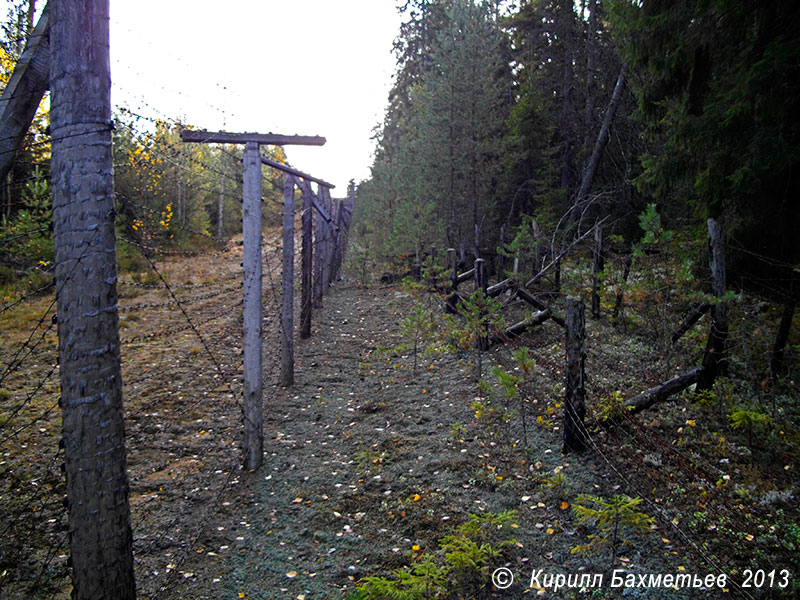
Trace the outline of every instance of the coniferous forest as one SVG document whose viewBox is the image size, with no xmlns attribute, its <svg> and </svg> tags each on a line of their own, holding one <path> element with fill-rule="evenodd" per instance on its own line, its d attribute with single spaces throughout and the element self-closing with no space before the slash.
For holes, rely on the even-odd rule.
<svg viewBox="0 0 800 600">
<path fill-rule="evenodd" d="M 108 24 L 108 0 L 53 1 L 13 0 L 0 32 L 0 404 L 0 598 L 346 598 L 350 600 L 500 598 L 796 598 L 800 592 L 800 332 L 796 310 L 800 289 L 800 200 L 800 3 L 788 0 L 394 0 L 402 22 L 393 44 L 395 70 L 382 119 L 374 128 L 371 176 L 342 190 L 289 164 L 279 135 L 212 133 L 156 110 L 157 99 L 110 107 L 108 71 L 92 71 L 99 99 L 66 99 L 85 90 L 62 77 L 73 58 L 87 71 L 109 65 L 71 42 L 76 22 L 95 35 Z M 75 203 L 85 173 L 69 168 L 102 146 L 97 179 Z"/>
</svg>

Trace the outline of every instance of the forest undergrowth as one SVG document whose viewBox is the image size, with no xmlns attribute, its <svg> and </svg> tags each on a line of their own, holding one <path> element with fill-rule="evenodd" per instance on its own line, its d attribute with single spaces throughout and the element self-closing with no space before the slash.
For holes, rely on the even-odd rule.
<svg viewBox="0 0 800 600">
<path fill-rule="evenodd" d="M 549 320 L 510 343 L 495 345 L 478 360 L 461 318 L 444 316 L 441 297 L 414 283 L 364 286 L 350 273 L 334 286 L 314 320 L 312 337 L 296 344 L 296 385 L 287 389 L 275 387 L 278 341 L 272 270 L 278 256 L 270 237 L 265 250 L 265 465 L 251 474 L 240 470 L 240 409 L 236 390 L 240 321 L 238 272 L 242 249 L 234 243 L 208 256 L 174 256 L 156 264 L 202 335 L 204 344 L 176 309 L 156 272 L 122 275 L 121 328 L 137 583 L 141 598 L 403 598 L 584 597 L 695 598 L 699 597 L 788 598 L 796 595 L 799 553 L 796 373 L 758 392 L 762 404 L 753 404 L 742 370 L 732 369 L 709 394 L 693 398 L 688 392 L 635 416 L 623 414 L 613 426 L 590 425 L 587 453 L 562 455 L 561 413 L 564 394 L 564 330 Z M 42 317 L 52 297 L 29 299 L 3 316 L 3 363 L 39 320 L 30 351 L 36 357 L 3 383 L 4 422 L 31 423 L 23 429 L 3 426 L 3 597 L 68 597 L 66 530 L 59 465 L 55 329 Z M 588 423 L 620 413 L 620 402 L 696 364 L 704 336 L 699 325 L 668 358 L 632 315 L 624 320 L 587 319 L 586 356 Z M 647 575 L 712 577 L 713 584 L 697 588 L 611 586 L 612 577 Z M 509 295 L 499 298 L 506 323 L 524 316 L 525 309 Z M 229 373 L 219 374 L 207 349 Z M 556 295 L 552 310 L 564 311 Z M 42 393 L 30 388 L 41 379 Z M 506 579 L 491 578 L 501 568 Z"/>
</svg>

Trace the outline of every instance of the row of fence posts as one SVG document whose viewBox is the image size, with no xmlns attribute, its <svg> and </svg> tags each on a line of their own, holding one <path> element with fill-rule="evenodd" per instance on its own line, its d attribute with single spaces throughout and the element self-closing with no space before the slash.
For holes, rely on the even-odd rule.
<svg viewBox="0 0 800 600">
<path fill-rule="evenodd" d="M 294 285 L 295 185 L 300 189 L 302 198 L 301 313 L 300 335 L 304 338 L 311 336 L 312 308 L 321 308 L 323 297 L 332 281 L 338 278 L 344 254 L 348 230 L 355 203 L 355 187 L 351 185 L 346 199 L 334 201 L 329 194 L 334 185 L 260 155 L 260 145 L 323 145 L 326 139 L 318 136 L 290 136 L 277 134 L 239 133 L 183 130 L 180 135 L 183 142 L 244 144 L 243 163 L 243 365 L 244 468 L 250 471 L 259 469 L 263 461 L 263 426 L 262 417 L 263 371 L 262 345 L 263 335 L 262 270 L 262 213 L 261 166 L 265 164 L 284 173 L 283 200 L 281 340 L 281 369 L 278 382 L 282 387 L 291 386 L 294 381 Z M 318 184 L 318 193 L 313 194 L 311 182 Z"/>
<path fill-rule="evenodd" d="M 517 335 L 526 328 L 549 318 L 566 330 L 565 349 L 565 402 L 564 407 L 562 448 L 564 452 L 579 452 L 586 449 L 587 436 L 584 423 L 586 412 L 585 395 L 585 309 L 583 301 L 578 298 L 566 298 L 566 318 L 562 320 L 550 314 L 550 310 L 543 307 L 521 288 L 515 289 L 520 297 L 540 309 L 538 314 L 505 330 L 504 335 L 490 338 L 488 329 L 476 340 L 481 350 L 489 349 L 490 339 L 507 339 L 511 335 Z M 458 310 L 458 286 L 464 282 L 474 278 L 476 290 L 480 290 L 484 297 L 493 297 L 508 289 L 517 288 L 516 280 L 519 264 L 515 259 L 513 276 L 489 287 L 486 260 L 479 258 L 474 261 L 474 268 L 459 274 L 457 269 L 456 250 L 450 247 L 446 255 L 447 265 L 450 276 L 450 287 L 446 302 L 446 308 L 450 313 Z"/>
</svg>

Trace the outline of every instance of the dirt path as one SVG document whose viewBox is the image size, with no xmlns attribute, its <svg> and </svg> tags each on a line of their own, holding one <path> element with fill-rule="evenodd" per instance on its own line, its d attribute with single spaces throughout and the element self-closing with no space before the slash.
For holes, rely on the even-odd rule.
<svg viewBox="0 0 800 600">
<path fill-rule="evenodd" d="M 261 472 L 243 475 L 236 497 L 228 498 L 213 531 L 199 541 L 205 552 L 196 554 L 182 567 L 193 575 L 183 580 L 177 597 L 210 598 L 347 598 L 364 575 L 384 575 L 437 550 L 437 541 L 466 520 L 468 513 L 495 513 L 514 509 L 518 515 L 512 566 L 527 581 L 504 593 L 484 587 L 485 597 L 521 597 L 534 566 L 599 571 L 605 562 L 579 561 L 569 551 L 587 539 L 570 518 L 570 502 L 581 490 L 608 495 L 620 487 L 608 465 L 590 454 L 575 463 L 561 455 L 558 425 L 529 426 L 529 456 L 512 445 L 521 443 L 519 425 L 476 415 L 474 400 L 481 400 L 466 355 L 444 354 L 423 357 L 418 374 L 412 377 L 410 356 L 383 350 L 402 344 L 398 326 L 416 300 L 401 288 L 363 289 L 349 282 L 340 282 L 326 299 L 324 311 L 316 312 L 313 337 L 296 345 L 296 385 L 290 389 L 265 387 L 265 464 Z M 635 549 L 618 564 L 664 570 L 674 559 L 674 543 L 666 544 L 656 535 Z M 543 348 L 560 343 L 561 331 L 545 327 L 536 333 Z M 507 361 L 508 349 L 494 350 L 491 361 Z M 273 365 L 272 381 L 277 367 L 277 351 L 267 351 Z M 537 413 L 546 415 L 551 405 L 543 399 Z"/>
</svg>

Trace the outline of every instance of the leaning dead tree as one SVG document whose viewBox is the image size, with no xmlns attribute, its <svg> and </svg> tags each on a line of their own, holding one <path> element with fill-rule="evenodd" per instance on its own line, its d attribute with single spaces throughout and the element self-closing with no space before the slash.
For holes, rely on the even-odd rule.
<svg viewBox="0 0 800 600">
<path fill-rule="evenodd" d="M 104 598 L 133 599 L 135 594 L 124 431 L 117 302 L 110 92 L 109 28 L 109 0 L 58 0 L 53 7 L 51 33 L 52 55 L 50 68 L 52 89 L 51 115 L 53 212 L 61 398 L 69 535 L 74 599 Z"/>
<path fill-rule="evenodd" d="M 16 64 L 13 73 L 0 98 L 0 181 L 4 181 L 12 166 L 14 160 L 46 91 L 50 84 L 50 71 L 51 57 L 50 38 L 51 8 L 49 2 L 45 7 L 34 29 L 22 54 Z"/>
</svg>

